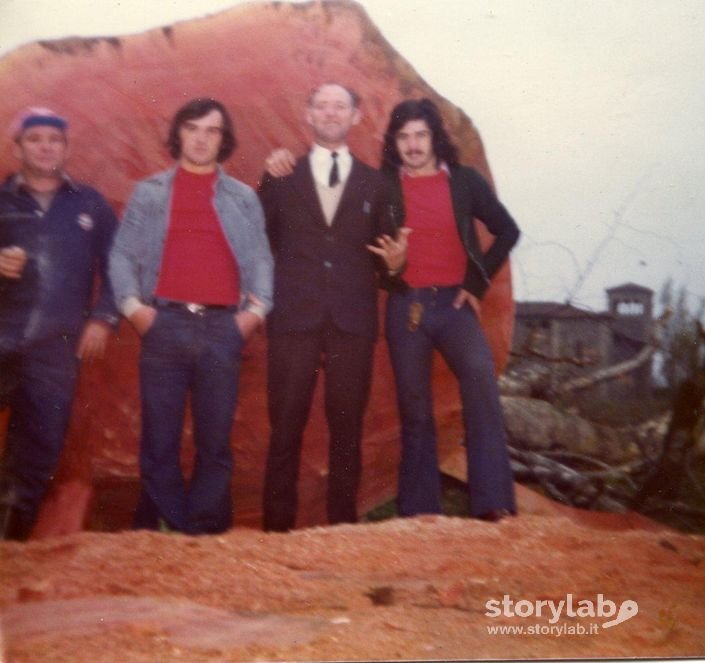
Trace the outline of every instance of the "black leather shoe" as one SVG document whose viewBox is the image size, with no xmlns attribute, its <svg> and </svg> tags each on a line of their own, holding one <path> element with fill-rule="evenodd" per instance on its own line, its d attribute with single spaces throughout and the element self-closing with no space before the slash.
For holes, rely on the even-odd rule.
<svg viewBox="0 0 705 663">
<path fill-rule="evenodd" d="M 26 541 L 28 539 L 32 529 L 33 523 L 29 514 L 12 506 L 4 504 L 0 504 L 0 540 Z"/>
</svg>

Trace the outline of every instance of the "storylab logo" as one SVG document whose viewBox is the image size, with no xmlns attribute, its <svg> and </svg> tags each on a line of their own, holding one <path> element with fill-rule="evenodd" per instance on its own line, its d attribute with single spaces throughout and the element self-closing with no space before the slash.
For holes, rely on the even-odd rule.
<svg viewBox="0 0 705 663">
<path fill-rule="evenodd" d="M 486 616 L 492 618 L 504 617 L 508 618 L 535 619 L 533 624 L 489 625 L 488 630 L 489 634 L 537 635 L 594 635 L 599 633 L 601 629 L 608 629 L 623 623 L 637 615 L 639 609 L 636 601 L 629 599 L 618 605 L 614 601 L 605 598 L 603 594 L 597 594 L 596 599 L 576 599 L 570 592 L 565 598 L 558 601 L 550 599 L 529 601 L 525 599 L 515 600 L 505 594 L 502 599 L 490 599 L 485 604 Z M 606 620 L 599 623 L 592 621 L 585 623 L 577 621 L 565 622 L 566 618 L 573 620 Z"/>
</svg>

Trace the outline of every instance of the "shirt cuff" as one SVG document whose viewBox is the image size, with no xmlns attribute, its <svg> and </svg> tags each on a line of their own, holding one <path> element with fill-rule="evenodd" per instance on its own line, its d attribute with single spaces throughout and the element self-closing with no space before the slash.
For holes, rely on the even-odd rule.
<svg viewBox="0 0 705 663">
<path fill-rule="evenodd" d="M 406 268 L 407 264 L 406 260 L 399 268 L 395 269 L 387 269 L 387 276 L 391 277 L 395 277 L 398 276 L 404 272 Z"/>
<path fill-rule="evenodd" d="M 129 319 L 137 310 L 145 306 L 140 299 L 134 296 L 129 296 L 123 300 L 120 306 L 120 310 L 124 317 Z"/>
<path fill-rule="evenodd" d="M 113 329 L 116 329 L 120 321 L 119 316 L 105 313 L 106 314 L 96 314 L 91 315 L 91 320 L 102 323 Z"/>
<path fill-rule="evenodd" d="M 247 311 L 258 316 L 261 320 L 266 320 L 266 309 L 263 305 L 255 304 L 250 303 L 243 308 Z"/>
</svg>

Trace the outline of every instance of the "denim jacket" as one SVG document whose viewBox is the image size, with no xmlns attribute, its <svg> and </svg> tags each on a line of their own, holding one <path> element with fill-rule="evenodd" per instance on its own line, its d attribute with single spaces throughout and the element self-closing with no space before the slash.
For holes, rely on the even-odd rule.
<svg viewBox="0 0 705 663">
<path fill-rule="evenodd" d="M 154 296 L 159 276 L 170 217 L 173 182 L 176 171 L 176 167 L 143 180 L 137 185 L 127 205 L 111 251 L 109 273 L 118 307 L 122 307 L 127 298 L 135 297 L 145 303 L 150 302 Z M 263 302 L 266 313 L 272 308 L 273 261 L 265 231 L 264 216 L 256 193 L 245 184 L 229 176 L 219 167 L 215 187 L 214 205 L 225 236 L 238 264 L 240 272 L 241 304 L 244 309 L 255 308 L 246 298 L 253 294 Z"/>
</svg>

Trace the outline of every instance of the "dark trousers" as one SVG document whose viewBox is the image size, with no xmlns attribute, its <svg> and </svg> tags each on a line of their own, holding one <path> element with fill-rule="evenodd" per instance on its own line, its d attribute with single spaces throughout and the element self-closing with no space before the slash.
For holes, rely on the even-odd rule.
<svg viewBox="0 0 705 663">
<path fill-rule="evenodd" d="M 369 395 L 374 343 L 372 339 L 344 332 L 329 323 L 318 330 L 270 336 L 268 347 L 268 399 L 271 434 L 265 477 L 263 508 L 265 530 L 284 531 L 294 528 L 297 510 L 297 488 L 303 432 L 309 416 L 316 381 L 321 368 L 325 373 L 325 409 L 329 431 L 329 467 L 327 501 L 327 515 L 329 523 L 355 522 L 357 518 L 356 501 L 361 471 L 361 443 L 364 414 Z"/>
<path fill-rule="evenodd" d="M 2 500 L 9 506 L 18 510 L 29 527 L 35 521 L 41 501 L 57 466 L 68 427 L 78 374 L 79 362 L 75 355 L 76 338 L 59 337 L 34 342 L 16 351 L 12 362 L 16 383 L 9 400 L 11 411 L 8 426 L 6 446 L 2 461 Z"/>
<path fill-rule="evenodd" d="M 201 314 L 159 307 L 155 322 L 143 338 L 140 362 L 140 377 L 142 412 L 142 433 L 140 451 L 141 493 L 135 517 L 135 527 L 157 529 L 161 518 L 170 528 L 193 534 L 222 532 L 232 525 L 231 485 L 233 461 L 230 439 L 237 396 L 242 338 L 231 310 L 209 310 Z M 193 473 L 189 483 L 185 482 L 180 463 L 181 443 L 187 400 L 190 394 L 196 452 Z"/>
<path fill-rule="evenodd" d="M 458 380 L 461 396 L 468 469 L 470 515 L 478 516 L 495 509 L 505 509 L 516 512 L 512 475 L 508 455 L 498 388 L 492 356 L 484 334 L 474 311 L 467 305 L 458 310 L 451 306 L 459 287 L 414 289 L 389 295 L 386 319 L 386 335 L 395 376 L 402 431 L 402 452 L 399 473 L 398 504 L 399 516 L 410 516 L 422 513 L 441 513 L 441 490 L 437 456 L 436 435 L 432 396 L 432 364 L 434 349 L 438 350 Z M 414 332 L 409 329 L 409 307 L 412 302 L 423 304 L 423 315 L 419 326 Z"/>
</svg>

